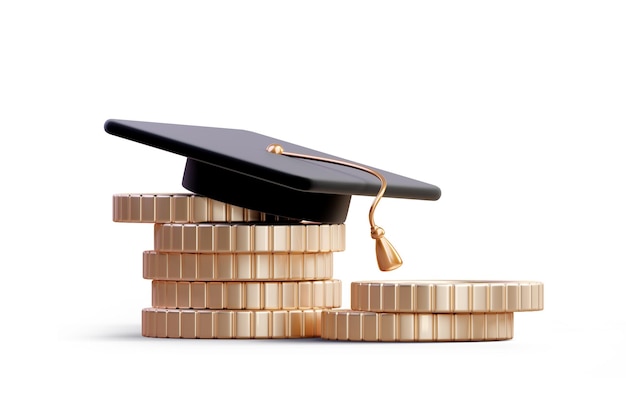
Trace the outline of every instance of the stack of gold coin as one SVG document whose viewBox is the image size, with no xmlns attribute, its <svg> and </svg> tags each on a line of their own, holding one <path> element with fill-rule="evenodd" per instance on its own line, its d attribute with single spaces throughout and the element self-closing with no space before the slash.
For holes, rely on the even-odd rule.
<svg viewBox="0 0 626 417">
<path fill-rule="evenodd" d="M 345 224 L 307 223 L 234 206 L 194 194 L 115 194 L 113 198 L 113 222 L 154 223 L 154 248 L 143 252 L 143 277 L 152 281 L 152 307 L 142 309 L 142 335 L 147 337 L 220 339 L 293 338 L 321 337 L 321 311 L 341 307 L 341 281 L 333 279 L 333 253 L 345 250 Z"/>
<path fill-rule="evenodd" d="M 413 281 L 352 282 L 351 287 L 351 310 L 341 310 L 341 282 L 332 278 L 333 253 L 345 250 L 345 222 L 352 195 L 376 196 L 369 210 L 370 235 L 375 241 L 375 254 L 380 271 L 393 271 L 402 265 L 402 258 L 385 236 L 385 230 L 374 222 L 374 211 L 383 197 L 438 201 L 442 191 L 436 186 L 246 130 L 113 119 L 108 119 L 104 127 L 109 134 L 187 157 L 182 184 L 191 194 L 133 194 L 113 195 L 114 222 L 154 223 L 154 248 L 143 253 L 143 277 L 152 280 L 152 307 L 142 310 L 142 335 L 152 337 L 191 338 L 293 338 L 318 337 L 331 340 L 373 341 L 459 341 L 504 340 L 513 338 L 513 312 L 543 310 L 543 285 L 537 282 Z"/>
<path fill-rule="evenodd" d="M 514 281 L 357 281 L 351 283 L 351 310 L 334 309 L 323 312 L 321 337 L 328 340 L 359 341 L 408 342 L 483 341 L 507 340 L 513 338 L 513 312 L 543 311 L 543 283 L 531 281 L 518 282 Z"/>
</svg>

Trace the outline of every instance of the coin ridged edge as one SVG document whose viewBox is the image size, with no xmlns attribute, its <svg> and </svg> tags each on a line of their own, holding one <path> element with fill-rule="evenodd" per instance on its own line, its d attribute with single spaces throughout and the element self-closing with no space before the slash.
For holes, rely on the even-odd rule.
<svg viewBox="0 0 626 417">
<path fill-rule="evenodd" d="M 351 309 L 359 311 L 390 312 L 468 313 L 491 312 L 518 312 L 543 310 L 543 283 L 534 281 L 460 281 L 360 281 L 351 283 Z"/>
<path fill-rule="evenodd" d="M 225 203 L 202 196 L 193 194 L 147 194 L 113 194 L 113 221 L 124 223 L 191 223 L 214 222 L 243 222 L 266 223 L 286 222 L 291 223 L 300 221 L 244 208 Z"/>
<path fill-rule="evenodd" d="M 345 250 L 345 224 L 308 224 L 286 225 L 234 224 L 154 224 L 154 250 L 161 252 L 198 253 L 248 253 L 271 252 L 295 252 L 299 253 L 322 252 L 339 252 Z"/>
<path fill-rule="evenodd" d="M 465 341 L 487 341 L 508 340 L 513 338 L 513 313 L 477 313 L 455 314 L 407 313 L 389 313 L 343 310 L 323 310 L 322 315 L 321 338 L 328 340 L 347 341 L 394 342 L 442 342 Z"/>
<path fill-rule="evenodd" d="M 152 307 L 159 308 L 191 309 L 264 310 L 297 310 L 335 308 L 340 307 L 342 302 L 341 281 L 337 280 L 302 282 L 189 282 L 152 281 Z"/>
<path fill-rule="evenodd" d="M 309 253 L 179 253 L 148 251 L 143 251 L 143 277 L 147 279 L 181 281 L 265 281 L 324 280 L 331 279 L 333 275 L 333 252 Z"/>
<path fill-rule="evenodd" d="M 321 332 L 321 310 L 275 310 L 253 311 L 168 309 L 146 308 L 142 310 L 142 335 L 146 337 L 168 338 L 203 339 L 275 339 L 308 338 L 319 337 Z"/>
</svg>

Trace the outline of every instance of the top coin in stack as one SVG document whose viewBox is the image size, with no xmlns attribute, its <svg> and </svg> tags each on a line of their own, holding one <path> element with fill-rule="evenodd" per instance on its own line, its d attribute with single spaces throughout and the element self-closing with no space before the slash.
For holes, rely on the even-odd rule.
<svg viewBox="0 0 626 417">
<path fill-rule="evenodd" d="M 184 224 L 201 223 L 296 223 L 300 220 L 272 215 L 225 203 L 203 196 L 188 193 L 170 194 L 159 193 L 151 194 L 113 194 L 113 221 L 129 223 L 153 223 L 157 224 L 168 223 Z"/>
<path fill-rule="evenodd" d="M 476 280 L 428 281 L 391 280 L 387 281 L 356 281 L 351 283 L 351 310 L 396 313 L 414 312 L 419 313 L 477 313 L 538 311 L 543 309 L 543 283 L 534 281 L 484 281 Z"/>
</svg>

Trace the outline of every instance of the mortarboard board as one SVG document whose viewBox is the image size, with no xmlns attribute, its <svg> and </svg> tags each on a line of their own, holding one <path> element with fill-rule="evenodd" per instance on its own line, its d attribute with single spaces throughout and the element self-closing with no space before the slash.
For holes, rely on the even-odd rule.
<svg viewBox="0 0 626 417">
<path fill-rule="evenodd" d="M 387 182 L 383 197 L 429 200 L 437 200 L 441 195 L 440 189 L 436 186 L 382 170 L 358 164 L 354 162 L 246 130 L 112 119 L 105 121 L 104 129 L 110 134 L 187 157 L 182 186 L 190 191 L 223 202 L 258 211 L 294 219 L 325 223 L 341 223 L 345 221 L 352 195 L 376 196 L 381 188 L 381 181 L 369 173 L 353 167 L 358 166 L 374 170 L 384 177 Z M 285 151 L 315 157 L 330 159 L 339 163 L 284 157 L 268 152 L 267 147 L 273 144 L 280 145 Z M 341 162 L 353 165 L 345 167 Z"/>
<path fill-rule="evenodd" d="M 436 200 L 440 197 L 440 189 L 436 186 L 354 162 L 246 130 L 110 119 L 105 122 L 105 131 L 111 134 L 187 157 L 187 161 L 182 184 L 187 190 L 228 204 L 296 220 L 323 223 L 344 223 L 352 195 L 368 195 L 377 196 L 370 210 L 371 237 L 376 240 L 376 251 L 379 268 L 384 271 L 394 270 L 402 264 L 400 256 L 384 236 L 384 230 L 376 225 L 373 218 L 374 211 L 381 197 Z"/>
</svg>

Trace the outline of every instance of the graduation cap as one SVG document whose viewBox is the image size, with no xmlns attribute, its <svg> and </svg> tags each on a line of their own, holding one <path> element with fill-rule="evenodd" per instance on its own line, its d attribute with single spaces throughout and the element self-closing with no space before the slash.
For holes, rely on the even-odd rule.
<svg viewBox="0 0 626 417">
<path fill-rule="evenodd" d="M 436 186 L 303 147 L 298 145 L 245 130 L 112 119 L 105 121 L 104 129 L 107 133 L 187 157 L 182 184 L 189 191 L 226 203 L 279 216 L 305 221 L 323 223 L 344 223 L 352 195 L 377 196 L 370 210 L 371 235 L 376 241 L 379 266 L 384 271 L 394 269 L 401 264 L 400 257 L 383 236 L 385 230 L 375 225 L 373 216 L 376 206 L 382 197 L 430 200 L 438 200 L 441 194 L 440 189 Z"/>
</svg>

